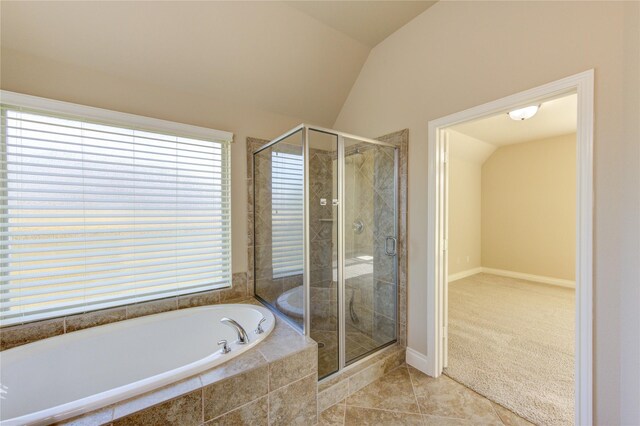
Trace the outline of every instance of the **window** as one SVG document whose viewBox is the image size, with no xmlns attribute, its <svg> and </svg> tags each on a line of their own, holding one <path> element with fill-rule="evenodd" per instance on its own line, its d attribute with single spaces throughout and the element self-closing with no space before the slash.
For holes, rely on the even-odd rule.
<svg viewBox="0 0 640 426">
<path fill-rule="evenodd" d="M 0 228 L 0 320 L 7 325 L 229 286 L 231 281 L 229 152 L 232 134 L 11 93 L 2 91 L 1 119 L 2 123 L 0 193 L 2 200 Z"/>
<path fill-rule="evenodd" d="M 272 152 L 272 228 L 273 232 L 272 255 L 273 277 L 278 278 L 295 275 L 303 274 L 303 220 L 304 216 L 303 203 L 303 156 L 299 155 L 280 152 Z"/>
</svg>

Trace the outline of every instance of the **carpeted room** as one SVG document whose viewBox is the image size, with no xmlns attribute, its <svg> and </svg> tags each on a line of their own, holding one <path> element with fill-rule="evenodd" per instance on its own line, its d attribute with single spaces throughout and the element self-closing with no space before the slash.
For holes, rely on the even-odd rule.
<svg viewBox="0 0 640 426">
<path fill-rule="evenodd" d="M 574 403 L 575 315 L 576 167 L 575 96 L 571 95 L 543 103 L 534 117 L 526 121 L 512 120 L 505 114 L 449 128 L 449 158 L 448 353 L 445 374 L 535 424 L 573 424 Z"/>
</svg>

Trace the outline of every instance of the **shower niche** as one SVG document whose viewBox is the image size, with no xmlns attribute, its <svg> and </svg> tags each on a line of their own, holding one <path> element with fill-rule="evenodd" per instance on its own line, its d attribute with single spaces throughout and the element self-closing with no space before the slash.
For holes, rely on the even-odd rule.
<svg viewBox="0 0 640 426">
<path fill-rule="evenodd" d="M 255 295 L 265 303 L 278 315 L 318 342 L 318 372 L 320 380 L 396 341 L 397 334 L 397 213 L 398 149 L 391 144 L 307 125 L 300 125 L 253 152 L 254 277 Z"/>
</svg>

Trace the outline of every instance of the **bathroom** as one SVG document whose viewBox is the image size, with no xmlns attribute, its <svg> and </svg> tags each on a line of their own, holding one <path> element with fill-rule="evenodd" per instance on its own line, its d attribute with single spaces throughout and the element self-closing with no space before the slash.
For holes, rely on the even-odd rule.
<svg viewBox="0 0 640 426">
<path fill-rule="evenodd" d="M 501 385 L 500 400 L 446 375 L 447 300 L 437 283 L 446 282 L 447 230 L 445 221 L 447 158 L 445 128 L 493 114 L 506 120 L 509 113 L 567 93 L 576 95 L 577 215 L 575 306 L 575 410 L 571 409 L 572 424 L 640 425 L 640 399 L 638 285 L 638 152 L 640 7 L 638 2 L 348 1 L 99 1 L 0 1 L 0 425 L 192 425 L 531 424 L 537 421 L 508 400 L 526 387 L 526 379 L 513 390 Z M 504 302 L 500 297 L 471 312 L 479 317 Z M 462 335 L 486 324 L 479 318 Z"/>
<path fill-rule="evenodd" d="M 192 138 L 197 132 L 212 137 L 210 130 L 180 125 L 190 138 L 106 125 L 56 112 L 73 109 L 123 123 L 133 116 L 7 92 L 2 92 L 8 187 L 7 214 L 22 220 L 7 223 L 9 258 L 2 335 L 2 425 L 41 424 L 159 424 L 169 420 L 183 424 L 210 422 L 254 424 L 316 424 L 322 412 L 404 363 L 405 317 L 395 309 L 407 295 L 396 274 L 403 263 L 404 220 L 395 212 L 407 202 L 397 195 L 400 163 L 406 166 L 407 132 L 402 131 L 374 140 L 302 124 L 273 141 L 248 138 L 248 232 L 251 273 L 230 273 L 221 261 L 229 251 L 229 218 L 222 212 L 229 203 L 228 164 L 232 134 L 216 132 L 217 141 Z M 65 192 L 76 182 L 73 172 L 82 171 L 82 194 Z M 202 246 L 220 246 L 220 256 L 200 255 Z M 33 179 L 43 168 L 40 159 L 49 159 L 46 181 Z M 146 127 L 168 124 L 147 120 Z M 80 211 L 82 224 L 71 222 Z M 41 223 L 49 217 L 50 222 L 43 231 Z"/>
</svg>

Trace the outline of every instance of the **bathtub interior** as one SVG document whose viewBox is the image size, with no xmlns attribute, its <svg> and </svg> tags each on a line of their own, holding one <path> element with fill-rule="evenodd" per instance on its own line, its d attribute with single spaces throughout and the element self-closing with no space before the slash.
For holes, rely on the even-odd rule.
<svg viewBox="0 0 640 426">
<path fill-rule="evenodd" d="M 145 391 L 193 374 L 222 363 L 264 339 L 274 327 L 276 321 L 270 311 L 259 306 L 238 304 L 201 307 L 163 313 L 96 327 L 51 338 L 0 352 L 0 380 L 6 392 L 4 399 L 0 400 L 1 421 L 49 409 L 102 394 L 113 401 L 134 395 L 136 390 Z M 250 345 L 236 344 L 237 334 L 232 328 L 219 322 L 225 316 L 236 320 L 249 333 Z M 228 340 L 232 350 L 229 354 L 222 354 L 218 345 L 221 339 Z M 266 320 L 262 325 L 265 332 L 259 335 L 253 333 L 263 316 Z"/>
</svg>

